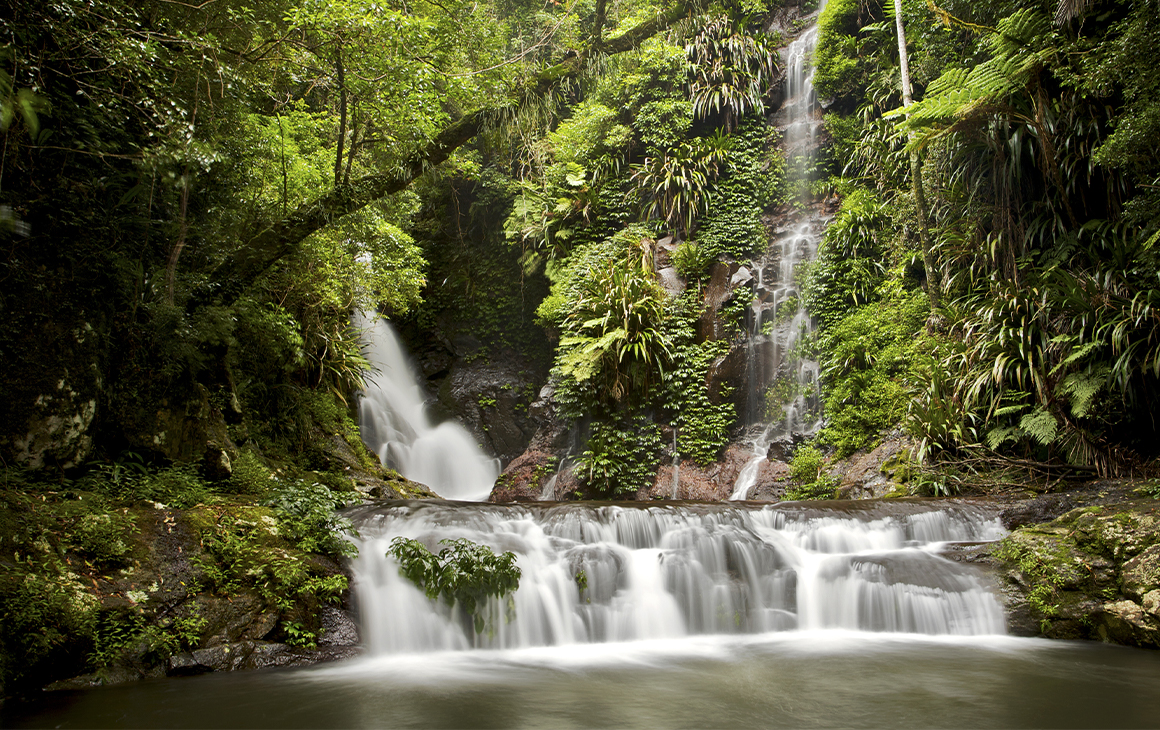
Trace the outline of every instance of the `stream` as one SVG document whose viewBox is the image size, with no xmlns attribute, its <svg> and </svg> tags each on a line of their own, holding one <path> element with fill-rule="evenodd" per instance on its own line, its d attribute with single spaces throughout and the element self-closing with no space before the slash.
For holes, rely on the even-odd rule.
<svg viewBox="0 0 1160 730">
<path fill-rule="evenodd" d="M 643 505 L 576 503 L 507 506 L 428 501 L 372 503 L 349 511 L 362 533 L 354 590 L 366 654 L 359 659 L 302 669 L 256 671 L 150 681 L 86 691 L 48 693 L 30 704 L 0 707 L 4 727 L 836 727 L 1148 727 L 1160 723 L 1160 654 L 1125 647 L 1007 637 L 1000 603 L 985 573 L 940 555 L 947 543 L 996 539 L 1004 532 L 992 509 L 966 501 L 896 500 L 765 505 L 686 503 Z M 446 605 L 430 601 L 400 576 L 384 545 L 400 534 L 437 546 L 440 539 L 466 537 L 515 554 L 523 574 L 510 620 L 497 599 L 485 608 L 491 626 L 479 635 Z"/>
</svg>

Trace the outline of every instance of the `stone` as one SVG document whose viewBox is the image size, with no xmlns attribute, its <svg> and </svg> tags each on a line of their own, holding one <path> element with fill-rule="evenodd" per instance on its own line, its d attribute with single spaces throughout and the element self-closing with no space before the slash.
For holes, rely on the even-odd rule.
<svg viewBox="0 0 1160 730">
<path fill-rule="evenodd" d="M 906 449 L 910 448 L 910 440 L 902 437 L 887 439 L 868 453 L 859 452 L 836 463 L 829 469 L 830 473 L 841 478 L 840 497 L 848 499 L 880 498 L 898 490 L 899 485 L 885 469 L 888 464 L 897 461 Z"/>
<path fill-rule="evenodd" d="M 766 455 L 766 458 L 771 461 L 778 461 L 788 463 L 792 458 L 797 446 L 801 440 L 800 433 L 796 439 L 794 436 L 782 436 L 777 438 L 770 442 Z"/>
<path fill-rule="evenodd" d="M 745 285 L 752 281 L 754 276 L 751 270 L 745 266 L 741 266 L 730 278 L 729 284 L 733 288 L 737 288 Z"/>
<path fill-rule="evenodd" d="M 93 445 L 91 430 L 98 417 L 98 403 L 106 403 L 100 397 L 104 384 L 102 365 L 106 336 L 97 316 L 91 319 L 75 302 L 69 302 L 69 297 L 47 295 L 50 310 L 39 311 L 35 326 L 26 326 L 6 345 L 4 367 L 0 369 L 0 391 L 5 395 L 0 401 L 0 462 L 35 469 L 50 467 L 68 469 L 78 466 L 88 458 Z M 5 286 L 16 286 L 9 280 Z"/>
<path fill-rule="evenodd" d="M 749 491 L 745 498 L 754 501 L 782 501 L 789 486 L 791 478 L 788 464 L 778 460 L 767 460 L 759 466 L 757 478 L 754 485 Z"/>
<path fill-rule="evenodd" d="M 1007 507 L 999 516 L 1007 530 L 1012 530 L 1024 525 L 1041 523 L 1050 521 L 1072 510 L 1076 503 L 1076 498 L 1069 494 L 1048 494 Z"/>
<path fill-rule="evenodd" d="M 1095 614 L 1101 623 L 1098 630 L 1101 639 L 1130 645 L 1160 647 L 1160 620 L 1146 613 L 1141 606 L 1132 601 L 1123 600 L 1103 604 L 1102 608 Z"/>
<path fill-rule="evenodd" d="M 1073 524 L 1077 542 L 1094 551 L 1102 553 L 1117 560 L 1125 561 L 1138 554 L 1150 545 L 1160 542 L 1160 520 L 1153 516 L 1136 512 L 1124 512 L 1102 516 L 1091 512 L 1086 512 L 1078 516 Z"/>
<path fill-rule="evenodd" d="M 537 501 L 541 499 L 542 491 L 545 485 L 557 471 L 557 460 L 550 452 L 529 447 L 506 467 L 497 480 L 487 501 L 495 503 Z"/>
<path fill-rule="evenodd" d="M 185 652 L 173 655 L 169 658 L 167 666 L 167 674 L 170 676 L 188 676 L 207 673 L 213 671 L 213 668 L 201 663 L 195 658 L 191 652 Z"/>
<path fill-rule="evenodd" d="M 202 469 L 205 476 L 209 481 L 220 482 L 228 480 L 232 475 L 232 464 L 228 453 L 215 442 L 208 442 L 205 450 Z"/>
<path fill-rule="evenodd" d="M 702 314 L 697 323 L 698 340 L 703 341 L 720 339 L 726 335 L 726 330 L 719 315 L 720 309 L 733 295 L 733 290 L 729 283 L 732 276 L 741 266 L 736 263 L 715 262 L 709 269 L 709 281 L 704 291 L 703 300 L 704 304 Z"/>
<path fill-rule="evenodd" d="M 1160 589 L 1150 591 L 1142 596 L 1141 603 L 1142 607 L 1147 613 L 1160 618 Z"/>
<path fill-rule="evenodd" d="M 769 379 L 759 372 L 756 384 L 748 384 L 748 349 L 740 342 L 736 342 L 728 351 L 711 362 L 706 374 L 706 378 L 710 401 L 715 405 L 728 401 L 733 403 L 739 416 L 743 416 L 746 408 L 746 402 L 750 387 L 765 388 Z"/>
<path fill-rule="evenodd" d="M 665 290 L 668 295 L 675 298 L 680 296 L 685 291 L 685 285 L 675 268 L 671 267 L 666 267 L 658 270 L 657 275 L 661 285 Z"/>
<path fill-rule="evenodd" d="M 1124 594 L 1135 600 L 1142 600 L 1143 595 L 1160 587 L 1160 545 L 1153 545 L 1142 552 L 1123 565 L 1121 582 Z"/>
<path fill-rule="evenodd" d="M 322 631 L 317 643 L 321 647 L 340 647 L 357 646 L 359 642 L 359 633 L 356 624 L 347 612 L 332 606 L 324 606 L 321 613 L 320 619 Z"/>
</svg>

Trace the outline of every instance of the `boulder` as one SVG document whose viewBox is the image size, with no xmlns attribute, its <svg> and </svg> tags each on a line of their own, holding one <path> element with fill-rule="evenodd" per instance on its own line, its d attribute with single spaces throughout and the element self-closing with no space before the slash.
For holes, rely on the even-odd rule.
<svg viewBox="0 0 1160 730">
<path fill-rule="evenodd" d="M 494 503 L 538 501 L 542 498 L 543 487 L 556 475 L 558 460 L 552 453 L 534 448 L 530 448 L 505 467 L 487 500 Z"/>
<path fill-rule="evenodd" d="M 1102 640 L 1125 644 L 1149 647 L 1160 647 L 1160 621 L 1156 617 L 1145 612 L 1139 604 L 1128 600 L 1106 602 L 1094 616 L 1098 622 L 1098 632 Z"/>
<path fill-rule="evenodd" d="M 886 440 L 869 452 L 859 452 L 832 465 L 828 472 L 842 479 L 839 489 L 840 497 L 846 499 L 857 499 L 880 498 L 898 490 L 901 485 L 894 478 L 895 468 L 899 461 L 904 460 L 912 445 L 910 439 L 903 437 L 886 438 Z"/>
<path fill-rule="evenodd" d="M 1124 594 L 1137 601 L 1142 601 L 1144 595 L 1160 588 L 1160 545 L 1153 545 L 1124 564 L 1121 576 L 1121 583 Z"/>
</svg>

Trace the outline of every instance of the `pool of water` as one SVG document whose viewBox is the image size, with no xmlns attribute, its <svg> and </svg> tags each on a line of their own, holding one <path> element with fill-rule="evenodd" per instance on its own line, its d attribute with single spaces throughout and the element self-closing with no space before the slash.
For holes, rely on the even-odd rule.
<svg viewBox="0 0 1160 730">
<path fill-rule="evenodd" d="M 564 728 L 613 727 L 731 728 L 806 727 L 1160 727 L 1160 653 L 1084 642 L 1062 642 L 1001 636 L 920 636 L 827 630 L 564 646 L 495 651 L 466 651 L 384 656 L 296 670 L 259 671 L 151 681 L 87 691 L 48 693 L 33 702 L 0 707 L 3 727 L 217 727 Z"/>
</svg>

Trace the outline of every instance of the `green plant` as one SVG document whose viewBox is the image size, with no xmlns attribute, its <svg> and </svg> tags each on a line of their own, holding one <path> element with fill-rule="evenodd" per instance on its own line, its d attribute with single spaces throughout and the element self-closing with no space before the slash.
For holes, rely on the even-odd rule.
<svg viewBox="0 0 1160 730">
<path fill-rule="evenodd" d="M 357 547 L 345 538 L 358 535 L 350 520 L 335 514 L 335 508 L 345 506 L 341 498 L 322 484 L 294 480 L 284 482 L 269 504 L 277 511 L 280 533 L 303 551 L 324 553 L 337 557 L 351 558 L 357 556 Z"/>
<path fill-rule="evenodd" d="M 696 242 L 687 241 L 681 243 L 671 254 L 672 265 L 680 276 L 690 281 L 700 278 L 714 261 L 713 257 Z"/>
<path fill-rule="evenodd" d="M 798 483 L 787 490 L 785 498 L 789 500 L 833 499 L 840 481 L 838 478 L 824 472 L 827 460 L 824 454 L 813 444 L 806 443 L 796 449 L 790 463 L 790 475 Z"/>
<path fill-rule="evenodd" d="M 655 477 L 661 448 L 661 439 L 658 426 L 645 417 L 638 415 L 631 418 L 593 422 L 586 448 L 578 460 L 578 470 L 585 482 L 601 493 L 610 496 L 628 495 L 651 485 Z"/>
<path fill-rule="evenodd" d="M 692 229 L 695 217 L 708 208 L 712 185 L 717 176 L 720 165 L 725 161 L 730 145 L 730 138 L 719 134 L 712 137 L 694 139 L 677 145 L 657 155 L 649 157 L 636 167 L 631 177 L 637 184 L 637 193 L 642 202 L 642 211 L 646 219 L 659 219 L 685 233 Z"/>
<path fill-rule="evenodd" d="M 692 459 L 699 464 L 706 465 L 716 460 L 722 449 L 729 442 L 729 431 L 736 419 L 736 411 L 726 392 L 711 394 L 707 385 L 707 374 L 713 361 L 729 350 L 729 343 L 724 340 L 712 340 L 696 343 L 695 317 L 699 303 L 693 298 L 684 297 L 673 306 L 673 315 L 669 321 L 671 337 L 675 344 L 672 367 L 665 374 L 664 387 L 660 395 L 666 410 L 672 413 L 671 423 L 677 430 L 677 448 L 682 457 Z"/>
<path fill-rule="evenodd" d="M 417 586 L 432 600 L 441 597 L 449 604 L 460 606 L 473 620 L 474 629 L 478 633 L 484 630 L 486 623 L 481 608 L 489 597 L 503 598 L 518 589 L 521 571 L 512 552 L 497 554 L 486 546 L 463 539 L 439 541 L 445 547 L 436 555 L 422 543 L 411 538 L 397 537 L 391 541 L 387 554 L 398 562 L 400 573 Z M 514 611 L 514 602 L 508 598 L 508 615 L 509 621 Z"/>
<path fill-rule="evenodd" d="M 1154 479 L 1149 479 L 1137 490 L 1145 496 L 1155 499 L 1160 499 L 1160 480 Z"/>
<path fill-rule="evenodd" d="M 566 333 L 561 339 L 557 359 L 561 374 L 580 382 L 596 381 L 605 399 L 613 402 L 629 400 L 646 392 L 655 378 L 654 370 L 662 370 L 671 356 L 669 345 L 660 326 L 665 316 L 665 293 L 650 273 L 641 267 L 610 262 L 601 268 L 588 271 L 588 277 L 580 286 L 563 321 Z"/>
<path fill-rule="evenodd" d="M 821 380 L 827 424 L 819 435 L 823 441 L 836 447 L 838 458 L 875 445 L 883 431 L 904 420 L 916 390 L 923 379 L 918 370 L 928 361 L 931 343 L 922 333 L 928 310 L 926 300 L 920 291 L 906 296 L 890 297 L 848 311 L 822 331 L 818 339 L 819 363 L 822 369 Z"/>
<path fill-rule="evenodd" d="M 286 644 L 296 647 L 310 649 L 312 650 L 317 649 L 317 641 L 318 637 L 317 633 L 304 626 L 301 622 L 291 621 L 283 621 L 281 625 L 283 631 L 286 635 Z"/>
<path fill-rule="evenodd" d="M 232 472 L 227 486 L 230 491 L 241 494 L 264 495 L 270 488 L 272 484 L 273 473 L 264 465 L 259 457 L 252 450 L 244 449 L 231 462 Z"/>
<path fill-rule="evenodd" d="M 772 38 L 761 32 L 747 32 L 744 27 L 748 18 L 736 18 L 720 15 L 698 17 L 695 31 L 685 48 L 692 75 L 689 88 L 693 112 L 700 119 L 721 113 L 725 130 L 731 130 L 738 119 L 751 112 L 758 114 L 764 111 L 763 99 L 777 78 L 776 52 Z"/>
</svg>

